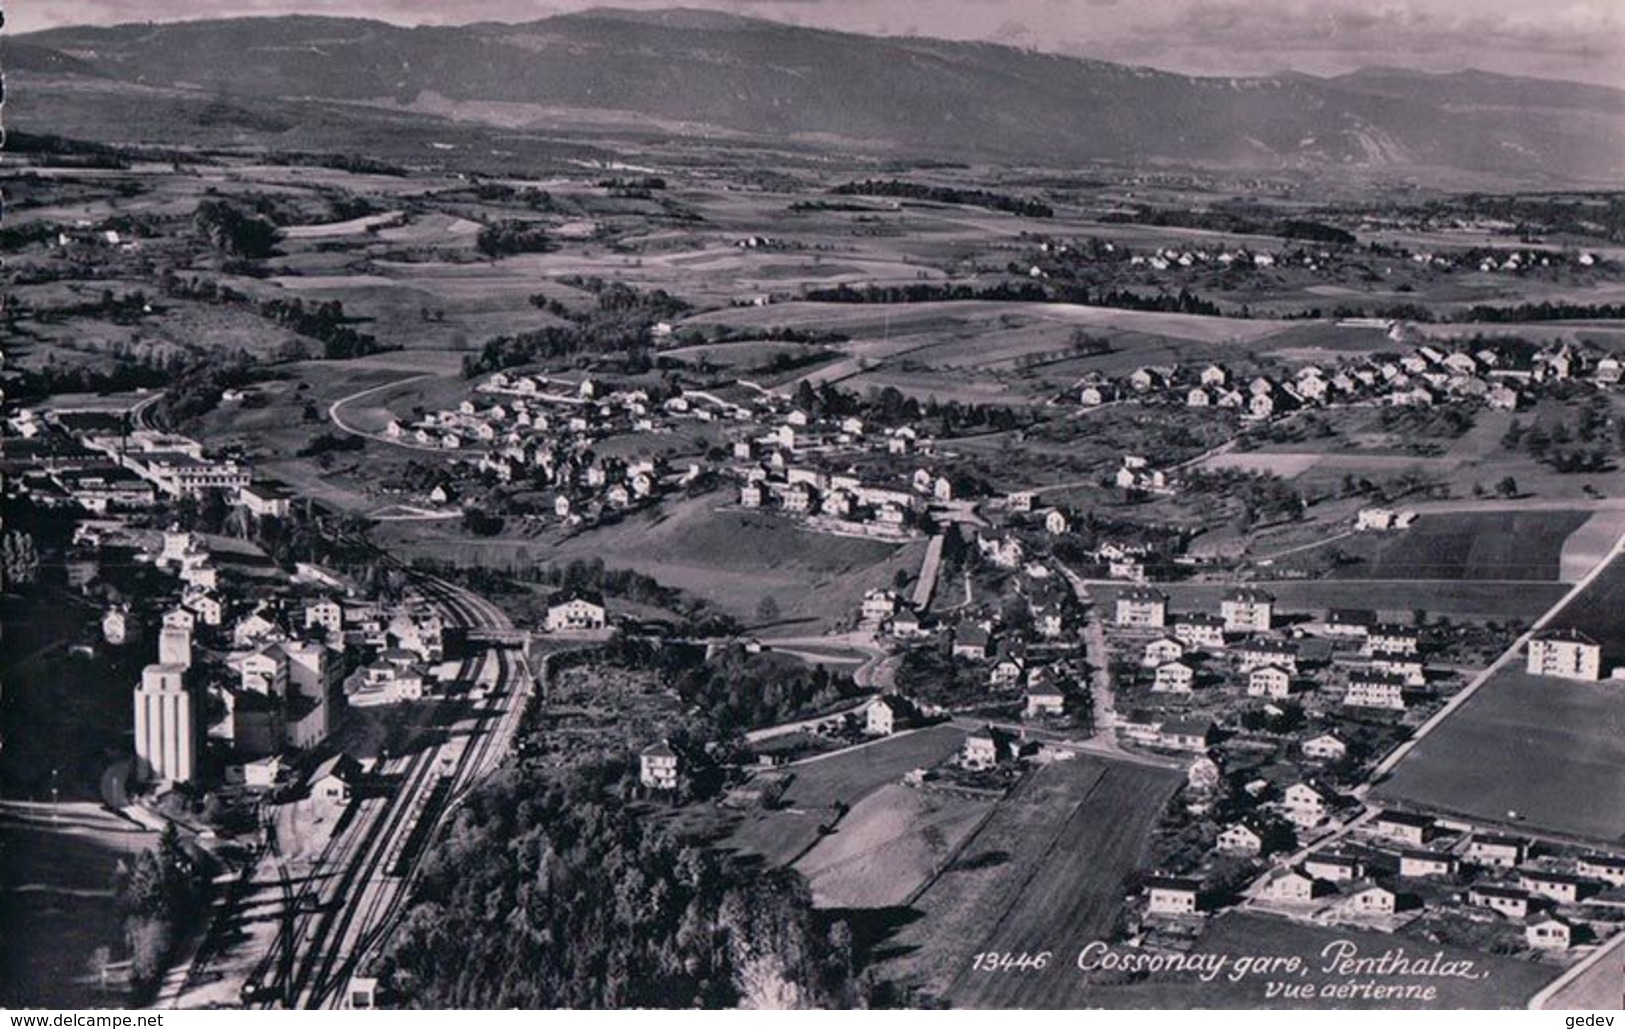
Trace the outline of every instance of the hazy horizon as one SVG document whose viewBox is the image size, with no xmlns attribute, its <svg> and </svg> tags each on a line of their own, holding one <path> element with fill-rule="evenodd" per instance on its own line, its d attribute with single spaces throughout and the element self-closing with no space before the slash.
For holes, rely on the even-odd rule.
<svg viewBox="0 0 1625 1029">
<path fill-rule="evenodd" d="M 180 0 L 151 0 L 134 10 L 127 0 L 61 0 L 47 8 L 35 5 L 8 12 L 7 28 L 14 35 L 62 26 L 191 21 L 247 16 L 311 15 L 370 18 L 402 25 L 451 25 L 479 21 L 518 22 L 605 6 L 651 11 L 679 7 L 720 11 L 797 25 L 877 35 L 908 35 L 983 41 L 1199 75 L 1255 75 L 1289 71 L 1331 76 L 1379 64 L 1441 74 L 1468 69 L 1625 87 L 1625 7 L 1610 0 L 1583 0 L 1534 12 L 1516 0 L 1397 0 L 1377 6 L 1355 0 L 1265 0 L 1256 3 L 1171 0 L 885 0 L 623 0 L 612 4 L 568 1 L 539 4 L 521 0 L 451 0 L 431 6 L 407 0 L 229 0 L 202 4 Z"/>
</svg>

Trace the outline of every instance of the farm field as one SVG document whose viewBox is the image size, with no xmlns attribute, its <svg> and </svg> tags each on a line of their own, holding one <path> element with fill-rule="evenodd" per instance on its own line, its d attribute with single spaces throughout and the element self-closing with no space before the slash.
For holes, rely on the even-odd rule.
<svg viewBox="0 0 1625 1029">
<path fill-rule="evenodd" d="M 820 328 L 854 335 L 865 334 L 900 336 L 955 327 L 968 328 L 978 322 L 997 324 L 1001 318 L 1042 319 L 1063 325 L 1137 332 L 1203 343 L 1255 343 L 1292 324 L 1268 319 L 1239 320 L 1195 315 L 1137 311 L 1059 303 L 1037 305 L 1018 302 L 966 300 L 900 304 L 851 304 L 796 301 L 762 307 L 714 312 L 687 319 L 683 325 L 725 324 L 738 326 Z"/>
<path fill-rule="evenodd" d="M 707 601 L 747 623 L 754 623 L 761 598 L 772 596 L 781 614 L 779 624 L 784 632 L 804 635 L 852 618 L 866 589 L 890 587 L 898 570 L 918 573 L 926 545 L 923 539 L 902 544 L 825 535 L 802 529 L 786 517 L 724 508 L 726 493 L 715 492 L 668 504 L 658 513 L 634 514 L 621 522 L 556 541 L 504 538 L 470 540 L 429 524 L 394 523 L 380 531 L 380 537 L 397 539 L 407 552 L 498 567 L 602 558 L 610 568 L 629 568 L 651 576 L 663 584 Z"/>
<path fill-rule="evenodd" d="M 1564 541 L 1590 518 L 1586 512 L 1545 511 L 1533 512 L 1506 511 L 1431 515 L 1418 520 L 1412 527 L 1382 538 L 1374 554 L 1362 563 L 1342 566 L 1332 573 L 1334 578 L 1347 579 L 1529 580 L 1554 581 L 1559 578 Z"/>
<path fill-rule="evenodd" d="M 1555 615 L 1551 628 L 1577 629 L 1593 637 L 1603 645 L 1605 675 L 1610 665 L 1625 662 L 1625 556 L 1615 556 L 1582 593 Z"/>
<path fill-rule="evenodd" d="M 0 909 L 4 909 L 4 932 L 0 932 L 0 1004 L 10 1007 L 95 1007 L 127 1004 L 118 987 L 104 992 L 89 965 L 94 951 L 107 946 L 115 963 L 126 955 L 121 918 L 111 901 L 117 862 L 156 844 L 155 834 L 131 830 L 99 809 L 82 816 L 80 810 L 91 805 L 66 804 L 60 826 L 29 824 L 7 816 L 0 823 Z"/>
<path fill-rule="evenodd" d="M 1282 613 L 1321 616 L 1328 608 L 1359 608 L 1391 613 L 1390 620 L 1422 609 L 1432 616 L 1492 620 L 1517 619 L 1531 622 L 1562 598 L 1568 587 L 1556 582 L 1519 583 L 1514 589 L 1493 589 L 1471 581 L 1361 581 L 1344 579 L 1261 581 L 1254 584 L 1274 594 Z M 1218 611 L 1221 598 L 1233 586 L 1216 583 L 1165 583 L 1155 586 L 1169 596 L 1171 612 Z M 1091 585 L 1091 593 L 1109 617 L 1116 597 L 1127 585 Z"/>
<path fill-rule="evenodd" d="M 1616 842 L 1625 836 L 1625 682 L 1607 679 L 1595 684 L 1527 675 L 1518 662 L 1502 670 L 1399 764 L 1378 794 L 1433 809 L 1504 822 L 1516 810 L 1519 824 L 1559 834 Z M 1604 644 L 1604 674 L 1625 649 L 1625 561 L 1616 556 L 1591 584 L 1554 616 L 1549 627 L 1584 631 Z M 1505 776 L 1506 767 L 1541 768 L 1540 776 Z"/>
<path fill-rule="evenodd" d="M 791 862 L 819 840 L 819 825 L 827 824 L 834 815 L 833 806 L 839 802 L 852 806 L 916 768 L 932 768 L 957 752 L 963 743 L 964 731 L 943 724 L 779 769 L 795 774 L 777 809 L 759 813 L 739 824 L 723 845 L 744 852 L 758 854 L 773 865 Z"/>
<path fill-rule="evenodd" d="M 1347 1009 L 1418 1008 L 1441 1009 L 1480 1008 L 1519 1008 L 1558 973 L 1556 968 L 1478 952 L 1438 946 L 1407 937 L 1341 928 L 1312 927 L 1282 920 L 1241 914 L 1227 914 L 1217 918 L 1196 943 L 1192 953 L 1239 956 L 1302 956 L 1311 971 L 1296 982 L 1317 985 L 1363 982 L 1374 977 L 1324 972 L 1322 952 L 1338 940 L 1355 944 L 1359 957 L 1378 957 L 1390 950 L 1403 949 L 1405 957 L 1427 959 L 1441 951 L 1447 961 L 1471 960 L 1477 979 L 1393 975 L 1376 978 L 1379 984 L 1433 986 L 1438 990 L 1434 1001 L 1408 1000 L 1367 1001 L 1330 998 L 1291 1000 L 1265 997 L 1265 983 L 1277 976 L 1246 976 L 1232 983 L 1224 974 L 1207 984 L 1188 973 L 1146 979 L 1121 985 L 1103 984 L 1085 988 L 1070 963 L 1077 953 L 1065 953 L 1071 980 L 1079 983 L 1076 1003 L 1119 1009 L 1191 1008 L 1326 1008 Z"/>
<path fill-rule="evenodd" d="M 954 1005 L 968 1007 L 1059 1007 L 1078 980 L 1077 972 L 1063 959 L 1044 972 L 991 974 L 971 969 L 974 954 L 988 950 L 1060 953 L 1111 931 L 1122 902 L 1127 878 L 1142 858 L 1147 832 L 1181 778 L 1175 772 L 1085 757 L 1044 767 L 1006 799 L 964 848 L 955 864 L 927 888 L 913 906 L 922 915 L 882 946 L 892 956 L 884 970 Z"/>
<path fill-rule="evenodd" d="M 1588 683 L 1532 676 L 1516 666 L 1503 669 L 1412 751 L 1374 792 L 1379 798 L 1399 801 L 1430 810 L 1567 836 L 1617 843 L 1625 836 L 1625 684 L 1614 682 Z M 1540 769 L 1539 774 L 1508 774 L 1509 769 Z"/>
<path fill-rule="evenodd" d="M 890 783 L 855 804 L 833 833 L 824 837 L 795 866 L 808 880 L 817 906 L 844 909 L 893 907 L 904 904 L 920 886 L 936 873 L 992 807 L 995 800 Z"/>
</svg>

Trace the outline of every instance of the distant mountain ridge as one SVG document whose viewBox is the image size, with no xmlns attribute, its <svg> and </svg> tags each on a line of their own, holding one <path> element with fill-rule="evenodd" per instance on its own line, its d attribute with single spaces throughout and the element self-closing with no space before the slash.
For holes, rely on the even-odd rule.
<svg viewBox="0 0 1625 1029">
<path fill-rule="evenodd" d="M 295 16 L 55 29 L 10 38 L 0 53 L 17 86 L 75 76 L 214 92 L 228 97 L 390 103 L 501 104 L 594 111 L 703 126 L 769 139 L 843 139 L 959 158 L 1056 163 L 1092 160 L 1161 160 L 1257 169 L 1336 166 L 1377 169 L 1440 168 L 1625 182 L 1625 90 L 1475 72 L 1435 75 L 1383 67 L 1328 79 L 1297 73 L 1247 78 L 1205 78 L 981 43 L 859 35 L 681 8 L 646 12 L 600 9 L 520 23 L 407 28 L 369 20 Z"/>
</svg>

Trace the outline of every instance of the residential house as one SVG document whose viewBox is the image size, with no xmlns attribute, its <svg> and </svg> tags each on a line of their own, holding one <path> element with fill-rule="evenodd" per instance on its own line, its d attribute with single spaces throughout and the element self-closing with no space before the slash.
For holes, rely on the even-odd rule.
<svg viewBox="0 0 1625 1029">
<path fill-rule="evenodd" d="M 1483 867 L 1512 869 L 1523 863 L 1527 856 L 1526 842 L 1521 838 L 1491 833 L 1475 833 L 1470 839 L 1464 854 L 1466 862 Z"/>
<path fill-rule="evenodd" d="M 961 625 L 955 628 L 952 651 L 954 657 L 978 661 L 987 659 L 992 638 L 987 630 L 977 625 Z"/>
<path fill-rule="evenodd" d="M 1146 879 L 1144 885 L 1147 898 L 1147 914 L 1160 916 L 1198 916 L 1202 910 L 1200 881 L 1192 879 L 1154 876 Z"/>
<path fill-rule="evenodd" d="M 1316 852 L 1306 857 L 1302 864 L 1303 871 L 1317 879 L 1333 883 L 1351 882 L 1361 878 L 1367 873 L 1364 862 L 1353 856 Z"/>
<path fill-rule="evenodd" d="M 1175 620 L 1173 630 L 1174 637 L 1186 646 L 1216 649 L 1225 647 L 1224 622 L 1221 617 L 1204 613 L 1196 613 L 1180 616 Z"/>
<path fill-rule="evenodd" d="M 664 740 L 644 748 L 640 753 L 640 783 L 645 788 L 662 791 L 672 791 L 678 789 L 680 782 L 680 758 L 676 751 Z"/>
<path fill-rule="evenodd" d="M 1221 853 L 1232 856 L 1255 857 L 1262 853 L 1264 840 L 1263 835 L 1260 831 L 1242 822 L 1238 822 L 1227 827 L 1218 834 L 1215 848 Z"/>
<path fill-rule="evenodd" d="M 1574 875 L 1538 869 L 1524 869 L 1519 873 L 1518 886 L 1533 895 L 1547 898 L 1558 904 L 1575 904 L 1598 888 L 1595 882 Z"/>
<path fill-rule="evenodd" d="M 895 695 L 887 694 L 875 698 L 865 709 L 865 733 L 872 736 L 888 736 L 900 729 L 909 727 L 917 720 L 917 713 L 914 708 L 907 700 Z"/>
<path fill-rule="evenodd" d="M 359 762 L 348 754 L 340 753 L 328 758 L 312 771 L 309 781 L 309 794 L 314 799 L 340 805 L 347 804 L 352 798 L 354 790 L 361 777 L 362 770 Z"/>
<path fill-rule="evenodd" d="M 1364 649 L 1369 654 L 1406 655 L 1416 655 L 1419 650 L 1419 632 L 1416 628 L 1386 623 L 1373 625 L 1367 632 Z"/>
<path fill-rule="evenodd" d="M 1115 608 L 1115 622 L 1118 627 L 1139 628 L 1162 628 L 1166 625 L 1168 600 L 1165 594 L 1153 588 L 1129 588 L 1117 596 Z"/>
<path fill-rule="evenodd" d="M 1345 902 L 1344 910 L 1357 917 L 1383 918 L 1394 915 L 1401 907 L 1400 899 L 1395 892 L 1377 884 L 1370 884 L 1351 893 Z"/>
<path fill-rule="evenodd" d="M 1380 837 L 1412 847 L 1424 847 L 1433 836 L 1435 829 L 1434 819 L 1429 816 L 1394 810 L 1386 810 L 1377 816 L 1371 824 L 1373 833 Z"/>
<path fill-rule="evenodd" d="M 861 603 L 861 618 L 864 623 L 879 624 L 892 617 L 897 613 L 898 601 L 896 594 L 888 590 L 874 589 L 867 591 Z"/>
<path fill-rule="evenodd" d="M 1324 733 L 1303 742 L 1301 749 L 1305 757 L 1318 761 L 1338 761 L 1347 755 L 1347 745 L 1334 734 Z"/>
<path fill-rule="evenodd" d="M 1157 667 L 1172 661 L 1181 660 L 1185 655 L 1185 646 L 1176 637 L 1164 636 L 1147 643 L 1142 652 L 1142 667 Z"/>
<path fill-rule="evenodd" d="M 1405 687 L 1420 687 L 1425 685 L 1427 680 L 1426 667 L 1418 657 L 1399 654 L 1389 654 L 1381 651 L 1372 653 L 1367 666 L 1370 673 L 1398 679 Z"/>
<path fill-rule="evenodd" d="M 1280 805 L 1281 811 L 1288 821 L 1301 828 L 1313 828 L 1325 821 L 1334 803 L 1333 795 L 1309 783 L 1300 782 L 1292 785 L 1284 791 Z"/>
<path fill-rule="evenodd" d="M 892 636 L 899 639 L 916 639 L 926 634 L 920 617 L 912 611 L 904 610 L 895 615 L 889 623 L 889 631 Z"/>
<path fill-rule="evenodd" d="M 1468 890 L 1468 905 L 1491 909 L 1509 919 L 1520 920 L 1528 918 L 1533 911 L 1542 906 L 1542 902 L 1524 890 L 1518 888 L 1489 885 L 1474 885 Z"/>
<path fill-rule="evenodd" d="M 1260 901 L 1281 904 L 1307 904 L 1331 891 L 1328 885 L 1296 868 L 1282 867 L 1272 869 L 1252 891 L 1253 896 Z M 1244 851 L 1225 851 L 1239 855 L 1248 853 Z"/>
<path fill-rule="evenodd" d="M 1275 599 L 1273 595 L 1261 589 L 1242 587 L 1229 592 L 1222 599 L 1220 612 L 1226 632 L 1267 632 L 1272 630 Z"/>
<path fill-rule="evenodd" d="M 1025 696 L 1024 718 L 1032 719 L 1064 715 L 1066 699 L 1064 692 L 1053 684 L 1041 683 L 1029 686 Z"/>
<path fill-rule="evenodd" d="M 960 762 L 963 767 L 970 770 L 986 770 L 995 767 L 1011 754 L 1010 740 L 1001 733 L 990 728 L 986 730 L 972 733 L 967 736 L 962 747 Z"/>
<path fill-rule="evenodd" d="M 1298 646 L 1290 641 L 1270 639 L 1254 639 L 1247 641 L 1234 649 L 1241 671 L 1248 672 L 1266 666 L 1276 666 L 1293 675 L 1298 673 Z"/>
<path fill-rule="evenodd" d="M 1157 693 L 1189 694 L 1193 691 L 1196 676 L 1193 666 L 1181 661 L 1173 661 L 1157 667 L 1151 691 Z"/>
<path fill-rule="evenodd" d="M 560 593 L 551 599 L 544 622 L 546 631 L 551 632 L 603 630 L 607 624 L 607 611 L 599 595 L 586 592 Z"/>
<path fill-rule="evenodd" d="M 1559 951 L 1570 949 L 1576 932 L 1571 924 L 1556 916 L 1538 916 L 1525 926 L 1525 937 L 1527 945 L 1536 950 Z"/>
<path fill-rule="evenodd" d="M 1155 741 L 1157 745 L 1170 749 L 1196 753 L 1205 752 L 1212 743 L 1215 736 L 1215 727 L 1211 721 L 1204 719 L 1184 719 L 1162 723 L 1156 730 Z"/>
<path fill-rule="evenodd" d="M 1595 854 L 1580 857 L 1577 870 L 1580 875 L 1605 882 L 1616 887 L 1625 886 L 1625 856 Z"/>
<path fill-rule="evenodd" d="M 1253 669 L 1248 675 L 1248 695 L 1252 697 L 1267 697 L 1271 699 L 1284 699 L 1290 696 L 1292 689 L 1292 676 L 1284 669 L 1274 665 L 1266 665 Z"/>
<path fill-rule="evenodd" d="M 1542 632 L 1529 643 L 1527 657 L 1527 672 L 1532 675 L 1559 677 L 1587 681 L 1596 681 L 1601 678 L 1601 645 L 1588 635 L 1574 629 L 1561 629 Z"/>
<path fill-rule="evenodd" d="M 1460 869 L 1460 861 L 1454 855 L 1431 850 L 1407 849 L 1400 852 L 1399 875 L 1403 878 L 1448 878 L 1456 876 Z"/>
<path fill-rule="evenodd" d="M 1394 710 L 1405 710 L 1403 694 L 1406 682 L 1403 677 L 1361 668 L 1351 673 L 1343 702 L 1344 706 Z"/>
<path fill-rule="evenodd" d="M 1013 685 L 1020 682 L 1025 672 L 1025 666 L 1023 660 L 1018 657 L 1005 657 L 995 663 L 989 674 L 989 685 L 996 688 Z"/>
<path fill-rule="evenodd" d="M 1321 634 L 1339 638 L 1358 638 L 1363 639 L 1377 622 L 1376 612 L 1365 609 L 1336 608 L 1328 610 L 1320 626 Z"/>
</svg>

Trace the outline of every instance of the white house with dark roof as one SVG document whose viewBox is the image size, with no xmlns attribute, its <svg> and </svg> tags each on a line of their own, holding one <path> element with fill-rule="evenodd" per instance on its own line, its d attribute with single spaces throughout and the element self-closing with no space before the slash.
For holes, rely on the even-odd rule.
<svg viewBox="0 0 1625 1029">
<path fill-rule="evenodd" d="M 1469 863 L 1483 867 L 1507 869 L 1515 868 L 1527 858 L 1527 844 L 1523 839 L 1494 833 L 1473 833 L 1464 852 L 1464 859 Z"/>
<path fill-rule="evenodd" d="M 1167 617 L 1168 597 L 1160 591 L 1150 588 L 1130 588 L 1119 594 L 1115 604 L 1115 622 L 1117 626 L 1128 628 L 1162 628 L 1166 625 Z"/>
<path fill-rule="evenodd" d="M 1203 613 L 1194 613 L 1180 616 L 1174 621 L 1173 636 L 1188 647 L 1198 647 L 1212 649 L 1220 649 L 1225 646 L 1224 621 L 1219 616 Z"/>
<path fill-rule="evenodd" d="M 1240 587 L 1229 592 L 1222 598 L 1220 612 L 1226 632 L 1269 632 L 1273 627 L 1275 597 L 1265 590 L 1249 587 Z"/>
<path fill-rule="evenodd" d="M 1286 699 L 1291 695 L 1293 682 L 1291 674 L 1284 669 L 1274 665 L 1266 665 L 1253 669 L 1248 675 L 1247 695 L 1253 697 L 1266 697 L 1272 699 Z"/>
<path fill-rule="evenodd" d="M 1143 667 L 1158 667 L 1169 662 L 1181 660 L 1185 656 L 1186 646 L 1173 636 L 1163 636 L 1151 641 L 1143 648 L 1141 663 Z"/>
<path fill-rule="evenodd" d="M 1182 661 L 1172 661 L 1157 667 L 1151 691 L 1157 693 L 1187 694 L 1193 692 L 1196 675 L 1193 667 Z"/>
<path fill-rule="evenodd" d="M 1387 810 L 1378 815 L 1371 824 L 1374 833 L 1378 836 L 1414 847 L 1425 846 L 1435 832 L 1435 820 L 1429 816 L 1394 810 Z"/>
<path fill-rule="evenodd" d="M 1198 916 L 1201 912 L 1201 884 L 1199 880 L 1184 878 L 1153 876 L 1145 880 L 1144 887 L 1147 898 L 1147 914 L 1163 916 Z"/>
<path fill-rule="evenodd" d="M 1334 734 L 1327 732 L 1314 737 L 1304 742 L 1301 749 L 1306 757 L 1319 761 L 1333 761 L 1342 759 L 1347 753 L 1347 745 Z"/>
<path fill-rule="evenodd" d="M 679 786 L 680 764 L 679 754 L 666 742 L 662 741 L 643 749 L 640 753 L 640 783 L 646 788 L 664 791 L 676 790 Z"/>
<path fill-rule="evenodd" d="M 1595 682 L 1601 678 L 1601 645 L 1594 639 L 1578 630 L 1560 629 L 1540 633 L 1528 644 L 1527 661 L 1527 672 L 1532 675 L 1549 676 Z"/>
</svg>

